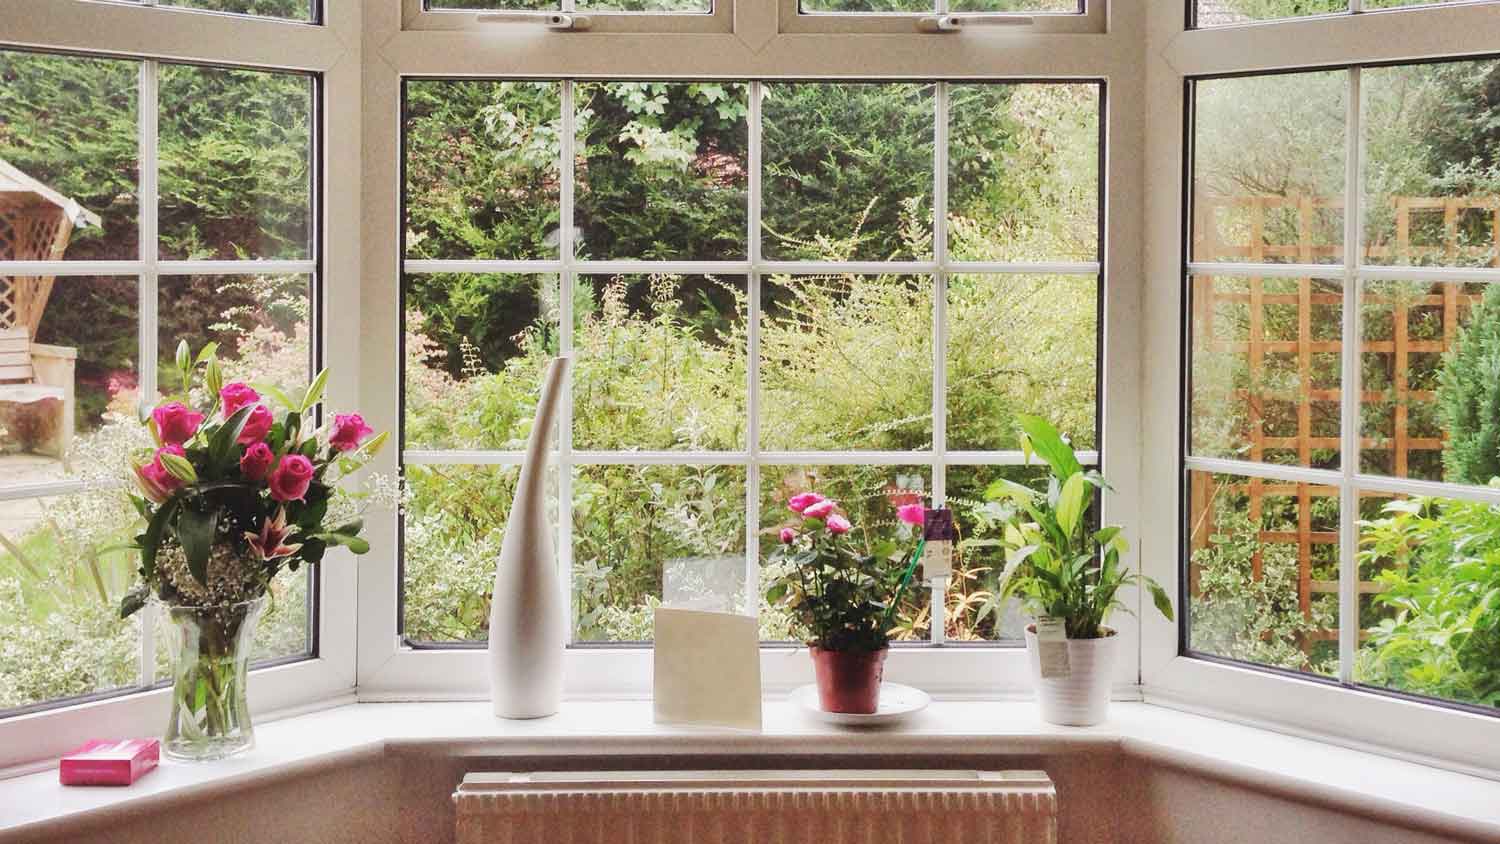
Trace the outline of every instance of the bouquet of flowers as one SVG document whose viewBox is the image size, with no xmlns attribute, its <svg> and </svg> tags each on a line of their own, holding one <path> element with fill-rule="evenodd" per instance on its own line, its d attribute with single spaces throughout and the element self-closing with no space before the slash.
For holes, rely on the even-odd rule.
<svg viewBox="0 0 1500 844">
<path fill-rule="evenodd" d="M 339 414 L 315 430 L 313 412 L 320 403 L 327 381 L 327 370 L 318 374 L 298 401 L 272 386 L 260 388 L 285 411 L 278 416 L 255 388 L 241 382 L 224 383 L 213 345 L 207 346 L 193 359 L 185 342 L 177 348 L 176 363 L 184 385 L 180 398 L 189 400 L 200 369 L 209 404 L 202 412 L 177 399 L 155 406 L 146 422 L 157 448 L 133 457 L 133 481 L 139 493 L 131 499 L 148 525 L 137 541 L 141 554 L 140 583 L 123 598 L 121 616 L 128 616 L 141 608 L 152 592 L 166 605 L 227 605 L 260 598 L 282 566 L 295 572 L 302 563 L 319 563 L 330 546 L 345 546 L 358 555 L 369 551 L 359 518 L 335 523 L 333 501 L 339 480 L 364 466 L 388 440 L 388 433 L 376 435 L 359 414 Z"/>
<path fill-rule="evenodd" d="M 140 552 L 140 581 L 122 600 L 121 616 L 133 615 L 155 595 L 175 629 L 171 641 L 174 676 L 173 710 L 163 748 L 170 756 L 189 759 L 220 758 L 249 748 L 254 741 L 244 692 L 253 631 L 277 572 L 321 562 L 330 547 L 341 546 L 358 555 L 370 551 L 350 494 L 338 488 L 340 480 L 365 465 L 387 440 L 388 434 L 376 435 L 359 414 L 337 414 L 319 426 L 316 413 L 327 383 L 327 371 L 318 374 L 298 400 L 271 386 L 225 383 L 212 344 L 193 357 L 185 341 L 177 347 L 176 363 L 183 390 L 152 409 L 145 423 L 156 445 L 132 456 L 133 503 L 147 525 L 135 542 Z"/>
</svg>

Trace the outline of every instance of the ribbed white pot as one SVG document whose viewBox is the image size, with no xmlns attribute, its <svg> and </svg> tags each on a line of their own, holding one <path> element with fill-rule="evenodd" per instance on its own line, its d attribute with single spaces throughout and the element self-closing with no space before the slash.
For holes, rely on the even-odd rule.
<svg viewBox="0 0 1500 844">
<path fill-rule="evenodd" d="M 1065 677 L 1042 678 L 1038 642 L 1034 625 L 1028 625 L 1025 634 L 1031 675 L 1043 720 L 1049 723 L 1070 726 L 1093 726 L 1107 719 L 1113 672 L 1119 637 L 1111 628 L 1101 628 L 1109 634 L 1097 639 L 1067 640 L 1069 672 Z"/>
</svg>

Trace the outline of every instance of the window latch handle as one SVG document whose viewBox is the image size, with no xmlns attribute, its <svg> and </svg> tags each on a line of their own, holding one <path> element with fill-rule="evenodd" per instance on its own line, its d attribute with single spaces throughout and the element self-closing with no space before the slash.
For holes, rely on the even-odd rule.
<svg viewBox="0 0 1500 844">
<path fill-rule="evenodd" d="M 919 31 L 929 33 L 953 33 L 976 27 L 1023 27 L 1033 25 L 1033 17 L 1014 15 L 945 14 L 932 16 L 924 16 L 917 19 L 917 27 Z"/>
<path fill-rule="evenodd" d="M 477 18 L 478 22 L 486 24 L 507 24 L 540 25 L 549 30 L 566 31 L 583 31 L 591 28 L 592 20 L 590 16 L 559 12 L 548 12 L 539 14 L 507 13 L 479 14 Z"/>
</svg>

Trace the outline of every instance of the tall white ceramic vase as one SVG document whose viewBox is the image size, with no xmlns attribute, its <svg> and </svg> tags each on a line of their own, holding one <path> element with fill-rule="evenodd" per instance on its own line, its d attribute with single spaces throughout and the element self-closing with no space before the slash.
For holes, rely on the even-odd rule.
<svg viewBox="0 0 1500 844">
<path fill-rule="evenodd" d="M 567 628 L 554 544 L 554 529 L 547 516 L 546 485 L 549 440 L 570 359 L 560 356 L 549 363 L 497 564 L 489 625 L 488 650 L 493 711 L 497 717 L 523 719 L 554 715 L 559 709 L 563 681 L 562 668 Z"/>
</svg>

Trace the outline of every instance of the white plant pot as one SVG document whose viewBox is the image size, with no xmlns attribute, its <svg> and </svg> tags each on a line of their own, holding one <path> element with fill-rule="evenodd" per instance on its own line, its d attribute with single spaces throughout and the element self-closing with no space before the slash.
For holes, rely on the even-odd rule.
<svg viewBox="0 0 1500 844">
<path fill-rule="evenodd" d="M 1111 628 L 1101 628 L 1108 633 L 1099 639 L 1067 640 L 1069 673 L 1063 677 L 1042 678 L 1038 642 L 1034 625 L 1028 625 L 1025 632 L 1030 671 L 1043 720 L 1049 723 L 1070 726 L 1092 726 L 1103 722 L 1107 716 L 1119 636 Z"/>
</svg>

